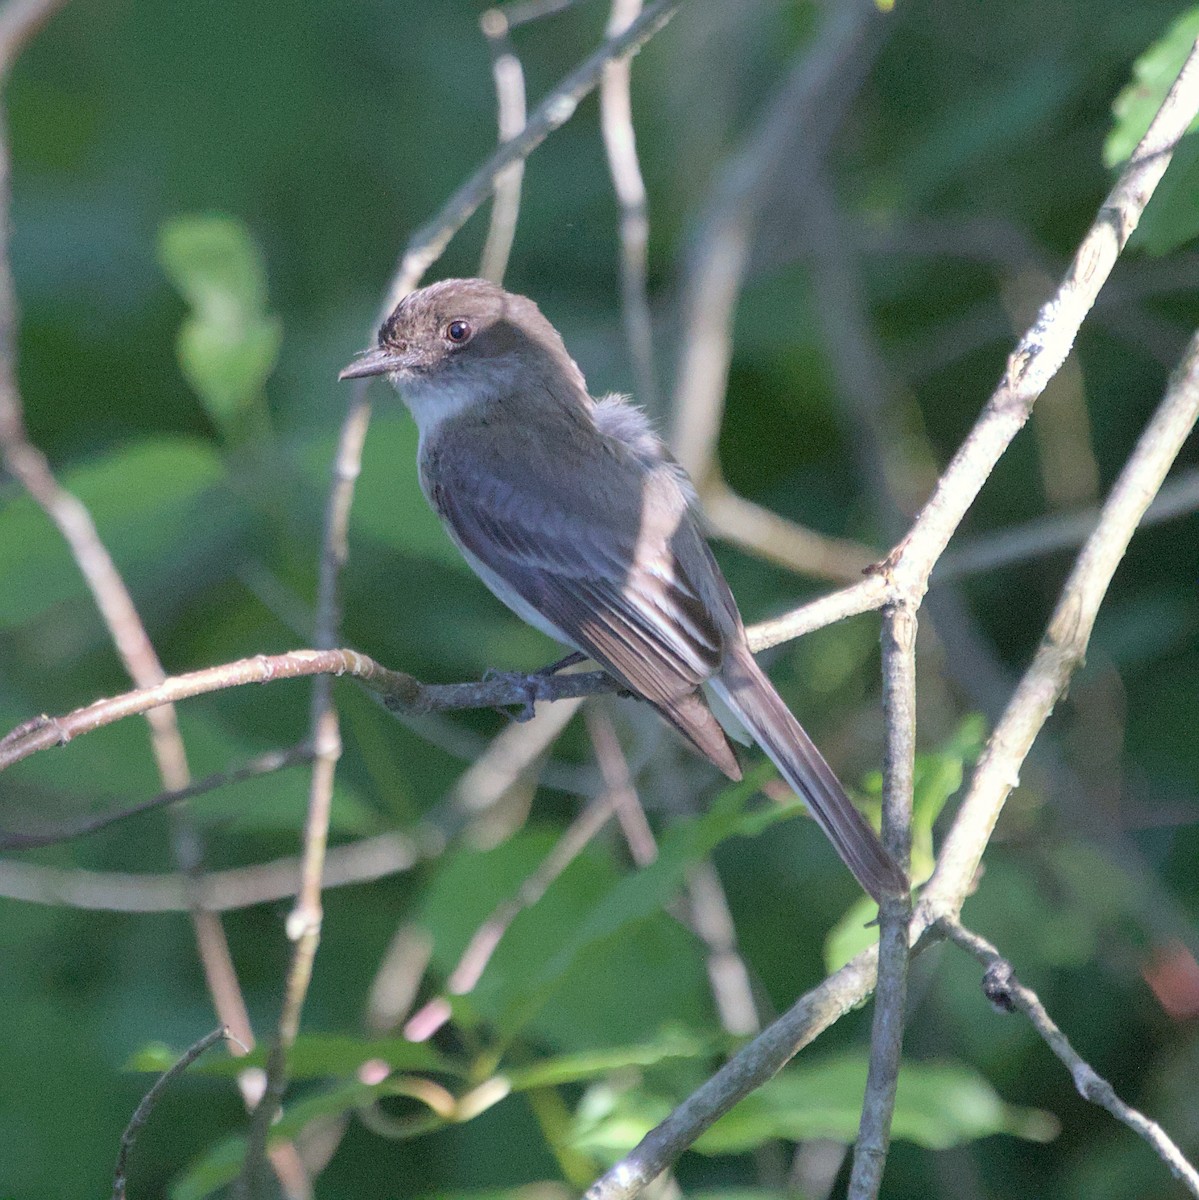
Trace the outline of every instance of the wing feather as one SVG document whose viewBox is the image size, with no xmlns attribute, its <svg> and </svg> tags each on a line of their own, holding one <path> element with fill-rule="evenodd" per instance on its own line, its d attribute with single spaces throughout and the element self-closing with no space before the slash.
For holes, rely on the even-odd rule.
<svg viewBox="0 0 1199 1200">
<path fill-rule="evenodd" d="M 439 461 L 423 470 L 430 499 L 458 543 L 578 648 L 597 661 L 631 691 L 654 704 L 728 774 L 739 774 L 730 745 L 697 693 L 700 685 L 719 670 L 724 652 L 723 612 L 713 613 L 703 598 L 714 583 L 690 579 L 680 559 L 680 548 L 704 547 L 698 562 L 707 565 L 706 550 L 691 513 L 688 495 L 672 472 L 651 472 L 612 453 L 586 463 L 587 489 L 555 487 L 544 478 L 533 480 L 479 455 L 488 451 L 467 429 L 459 430 L 451 451 L 429 447 Z"/>
</svg>

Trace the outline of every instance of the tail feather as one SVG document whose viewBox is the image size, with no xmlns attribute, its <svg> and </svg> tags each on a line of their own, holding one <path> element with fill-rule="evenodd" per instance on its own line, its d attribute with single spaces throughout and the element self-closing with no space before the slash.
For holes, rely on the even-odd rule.
<svg viewBox="0 0 1199 1200">
<path fill-rule="evenodd" d="M 870 825 L 852 803 L 831 768 L 756 663 L 746 646 L 729 651 L 719 676 L 711 680 L 711 685 L 734 711 L 795 792 L 807 803 L 809 810 L 864 889 L 878 901 L 887 895 L 905 894 L 909 886 L 903 871 L 885 850 Z"/>
<path fill-rule="evenodd" d="M 658 710 L 707 758 L 731 780 L 738 781 L 742 778 L 742 772 L 735 753 L 722 726 L 708 707 L 701 692 L 697 690 L 677 698 L 668 704 L 657 703 Z"/>
</svg>

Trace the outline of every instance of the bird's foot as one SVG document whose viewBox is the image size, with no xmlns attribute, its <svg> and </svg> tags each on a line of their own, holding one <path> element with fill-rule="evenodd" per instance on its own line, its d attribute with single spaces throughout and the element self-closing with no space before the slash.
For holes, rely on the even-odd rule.
<svg viewBox="0 0 1199 1200">
<path fill-rule="evenodd" d="M 498 682 L 506 684 L 520 694 L 520 699 L 514 699 L 512 703 L 519 706 L 515 712 L 511 712 L 505 707 L 497 709 L 518 723 L 522 723 L 532 719 L 535 714 L 535 702 L 549 698 L 544 695 L 544 684 L 548 677 L 541 672 L 526 673 L 488 669 L 483 676 L 484 682 Z"/>
<path fill-rule="evenodd" d="M 565 668 L 586 660 L 586 655 L 575 651 L 560 660 L 532 672 L 526 673 L 488 669 L 483 676 L 485 682 L 503 682 L 521 693 L 520 709 L 512 714 L 505 708 L 500 710 L 520 724 L 527 721 L 535 715 L 535 703 L 539 700 L 545 701 L 553 699 L 545 686 L 552 677 Z"/>
</svg>

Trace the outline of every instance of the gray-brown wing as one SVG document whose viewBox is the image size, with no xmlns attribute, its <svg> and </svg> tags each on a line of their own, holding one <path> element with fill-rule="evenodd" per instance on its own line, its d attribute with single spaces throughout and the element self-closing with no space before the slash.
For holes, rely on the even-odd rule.
<svg viewBox="0 0 1199 1200">
<path fill-rule="evenodd" d="M 575 486 L 530 478 L 507 465 L 476 460 L 485 449 L 464 438 L 450 454 L 442 454 L 428 484 L 431 500 L 462 546 L 574 643 L 632 691 L 650 701 L 724 771 L 737 778 L 740 772 L 727 739 L 697 689 L 720 668 L 725 636 L 704 598 L 725 587 L 688 510 L 687 497 L 678 479 L 668 470 L 649 474 L 608 455 L 553 474 Z M 694 572 L 715 572 L 713 578 L 693 580 L 678 558 L 681 550 Z"/>
</svg>

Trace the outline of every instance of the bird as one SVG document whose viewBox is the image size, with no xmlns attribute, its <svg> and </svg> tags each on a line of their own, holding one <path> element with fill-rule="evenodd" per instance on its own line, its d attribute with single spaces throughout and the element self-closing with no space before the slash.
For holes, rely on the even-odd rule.
<svg viewBox="0 0 1199 1200">
<path fill-rule="evenodd" d="M 558 332 L 534 301 L 483 279 L 446 279 L 407 294 L 381 325 L 376 343 L 339 372 L 341 381 L 383 375 L 401 396 L 418 428 L 418 477 L 425 497 L 466 560 L 487 587 L 520 618 L 601 667 L 626 691 L 647 702 L 728 778 L 740 779 L 741 768 L 728 736 L 705 699 L 705 686 L 722 699 L 800 797 L 865 891 L 878 900 L 908 893 L 908 878 L 846 793 L 834 772 L 754 659 L 736 602 L 702 532 L 696 490 L 640 408 L 619 394 L 595 398 Z"/>
</svg>

